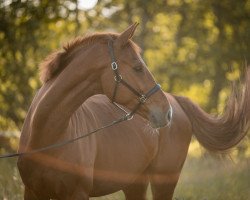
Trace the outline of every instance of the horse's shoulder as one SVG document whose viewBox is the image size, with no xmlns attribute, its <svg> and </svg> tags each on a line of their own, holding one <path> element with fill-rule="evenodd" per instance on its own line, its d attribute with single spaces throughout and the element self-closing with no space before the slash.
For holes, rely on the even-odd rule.
<svg viewBox="0 0 250 200">
<path fill-rule="evenodd" d="M 83 125 L 88 128 L 92 129 L 93 128 L 98 128 L 102 126 L 106 123 L 110 122 L 113 120 L 114 108 L 107 97 L 104 95 L 94 95 L 81 104 L 81 105 L 72 115 L 70 119 L 71 123 L 73 123 L 79 125 Z"/>
</svg>

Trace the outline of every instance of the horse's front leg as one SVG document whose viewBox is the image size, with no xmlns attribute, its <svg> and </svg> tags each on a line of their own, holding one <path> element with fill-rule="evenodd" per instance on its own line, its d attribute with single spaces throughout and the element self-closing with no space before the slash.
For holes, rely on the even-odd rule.
<svg viewBox="0 0 250 200">
<path fill-rule="evenodd" d="M 124 189 L 123 188 L 124 195 L 125 193 L 126 200 L 147 200 L 146 195 L 149 182 L 147 173 L 144 173 L 138 177 L 135 182 L 128 186 Z"/>
<path fill-rule="evenodd" d="M 89 200 L 89 194 L 87 192 L 80 190 L 76 190 L 73 194 L 64 198 L 63 198 L 59 200 Z"/>
<path fill-rule="evenodd" d="M 173 173 L 169 173 L 157 174 L 152 175 L 151 180 L 151 188 L 152 192 L 153 200 L 172 200 L 175 188 L 179 178 L 180 173 L 174 172 Z"/>
<path fill-rule="evenodd" d="M 89 200 L 89 197 L 90 191 L 92 188 L 92 181 L 89 177 L 85 177 L 83 178 L 75 179 L 75 183 L 78 182 L 78 184 L 67 185 L 66 189 L 65 187 L 63 192 L 61 189 L 60 193 L 57 194 L 58 198 L 55 199 L 60 200 Z M 70 188 L 70 190 L 66 190 Z M 67 192 L 64 192 L 65 191 Z"/>
<path fill-rule="evenodd" d="M 31 190 L 27 187 L 25 185 L 24 196 L 24 200 L 49 200 L 49 198 L 43 197 L 40 195 L 35 194 L 35 192 Z"/>
</svg>

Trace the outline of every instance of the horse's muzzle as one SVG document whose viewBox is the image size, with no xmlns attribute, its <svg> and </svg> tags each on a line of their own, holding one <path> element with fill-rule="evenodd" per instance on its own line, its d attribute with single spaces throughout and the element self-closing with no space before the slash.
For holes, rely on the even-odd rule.
<svg viewBox="0 0 250 200">
<path fill-rule="evenodd" d="M 152 127 L 152 128 L 156 128 L 169 127 L 171 126 L 173 115 L 173 109 L 171 105 L 169 105 L 169 111 L 168 109 L 167 113 L 163 112 L 158 108 L 154 108 L 150 111 L 149 118 L 150 123 Z"/>
</svg>

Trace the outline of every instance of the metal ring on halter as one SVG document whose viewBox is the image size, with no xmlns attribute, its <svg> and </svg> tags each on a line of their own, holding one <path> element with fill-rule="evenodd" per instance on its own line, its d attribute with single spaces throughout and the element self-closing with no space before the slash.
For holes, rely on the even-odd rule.
<svg viewBox="0 0 250 200">
<path fill-rule="evenodd" d="M 148 98 L 144 95 L 142 95 L 139 97 L 139 101 L 142 103 L 145 103 L 147 99 Z"/>
<path fill-rule="evenodd" d="M 120 81 L 121 83 L 122 77 L 121 75 L 116 75 L 118 76 L 114 76 L 114 80 L 119 83 Z"/>
<path fill-rule="evenodd" d="M 115 61 L 111 63 L 111 67 L 113 71 L 114 69 L 114 71 L 118 69 L 118 66 L 116 62 Z"/>
<path fill-rule="evenodd" d="M 126 120 L 130 120 L 133 119 L 133 115 L 132 115 L 129 113 L 125 115 Z"/>
</svg>

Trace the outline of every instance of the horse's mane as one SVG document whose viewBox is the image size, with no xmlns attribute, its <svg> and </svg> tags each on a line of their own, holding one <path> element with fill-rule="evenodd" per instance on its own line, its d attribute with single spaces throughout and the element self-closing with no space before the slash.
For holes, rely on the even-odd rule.
<svg viewBox="0 0 250 200">
<path fill-rule="evenodd" d="M 61 72 L 62 72 L 64 68 L 68 65 L 72 57 L 76 51 L 77 50 L 84 46 L 92 44 L 96 42 L 106 42 L 106 44 L 109 40 L 114 39 L 118 37 L 118 34 L 112 33 L 97 33 L 83 37 L 78 37 L 69 42 L 65 45 L 64 45 L 62 50 L 59 50 L 51 54 L 41 63 L 39 67 L 40 73 L 40 80 L 44 83 L 45 83 Z M 139 47 L 134 43 L 130 40 L 130 45 L 136 52 L 140 51 Z"/>
<path fill-rule="evenodd" d="M 109 33 L 98 33 L 90 35 L 83 37 L 78 37 L 69 42 L 65 45 L 64 45 L 62 50 L 59 50 L 53 53 L 46 57 L 44 61 L 40 64 L 39 68 L 40 72 L 40 80 L 44 83 L 45 83 L 61 72 L 67 65 L 69 63 L 70 57 L 75 51 L 75 50 L 87 45 L 92 44 L 95 42 L 103 42 L 114 38 L 117 37 L 117 34 Z"/>
</svg>

